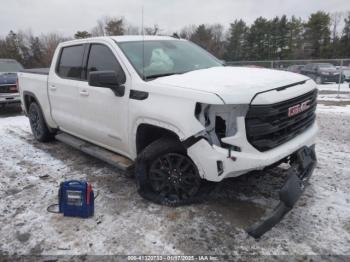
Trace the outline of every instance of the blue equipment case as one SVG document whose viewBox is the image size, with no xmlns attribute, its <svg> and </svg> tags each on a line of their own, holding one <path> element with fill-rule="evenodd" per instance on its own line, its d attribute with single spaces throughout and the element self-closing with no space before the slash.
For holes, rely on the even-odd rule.
<svg viewBox="0 0 350 262">
<path fill-rule="evenodd" d="M 94 215 L 94 193 L 91 184 L 83 181 L 72 180 L 70 181 L 65 181 L 60 184 L 59 195 L 59 212 L 65 216 L 86 218 L 90 217 Z"/>
</svg>

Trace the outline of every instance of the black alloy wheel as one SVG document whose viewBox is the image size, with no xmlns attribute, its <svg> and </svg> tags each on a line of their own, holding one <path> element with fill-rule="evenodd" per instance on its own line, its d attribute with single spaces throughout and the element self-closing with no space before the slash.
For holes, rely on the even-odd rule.
<svg viewBox="0 0 350 262">
<path fill-rule="evenodd" d="M 200 186 L 200 179 L 198 174 L 197 169 L 193 162 L 187 156 L 177 153 L 168 153 L 155 159 L 151 165 L 149 172 L 149 180 L 153 190 L 161 196 L 167 198 L 175 200 L 181 200 L 188 199 L 192 197 L 197 193 Z"/>
</svg>

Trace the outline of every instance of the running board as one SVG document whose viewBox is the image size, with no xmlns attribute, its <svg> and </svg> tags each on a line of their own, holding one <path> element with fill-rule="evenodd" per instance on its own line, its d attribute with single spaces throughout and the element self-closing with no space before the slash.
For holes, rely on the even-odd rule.
<svg viewBox="0 0 350 262">
<path fill-rule="evenodd" d="M 125 157 L 98 146 L 94 145 L 90 143 L 73 136 L 66 133 L 59 133 L 54 137 L 59 141 L 71 146 L 83 152 L 99 159 L 119 169 L 126 171 L 130 169 L 133 165 L 133 161 Z"/>
</svg>

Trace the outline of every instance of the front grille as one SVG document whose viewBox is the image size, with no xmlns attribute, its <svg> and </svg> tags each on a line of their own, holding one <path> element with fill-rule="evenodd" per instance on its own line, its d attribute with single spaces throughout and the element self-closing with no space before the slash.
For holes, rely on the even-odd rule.
<svg viewBox="0 0 350 262">
<path fill-rule="evenodd" d="M 254 147 L 260 151 L 266 151 L 274 148 L 292 139 L 311 126 L 314 122 L 316 117 L 315 113 L 317 102 L 317 89 L 312 91 L 298 97 L 285 101 L 269 105 L 251 105 L 246 117 L 246 125 L 247 139 Z M 289 108 L 302 103 L 309 100 L 311 101 L 308 104 L 310 107 L 304 111 L 290 117 L 288 115 Z"/>
<path fill-rule="evenodd" d="M 16 85 L 2 85 L 4 86 L 0 86 L 0 93 L 17 93 L 18 91 Z"/>
</svg>

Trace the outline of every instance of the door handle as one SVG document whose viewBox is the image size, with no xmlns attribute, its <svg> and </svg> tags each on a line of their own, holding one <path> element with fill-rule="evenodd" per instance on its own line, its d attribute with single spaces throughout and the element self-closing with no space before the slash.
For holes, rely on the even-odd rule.
<svg viewBox="0 0 350 262">
<path fill-rule="evenodd" d="M 58 88 L 56 86 L 52 84 L 51 86 L 50 84 L 50 90 L 54 91 Z"/>
<path fill-rule="evenodd" d="M 89 96 L 89 94 L 87 90 L 81 90 L 80 93 L 80 95 L 85 96 Z"/>
</svg>

